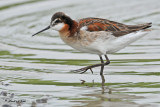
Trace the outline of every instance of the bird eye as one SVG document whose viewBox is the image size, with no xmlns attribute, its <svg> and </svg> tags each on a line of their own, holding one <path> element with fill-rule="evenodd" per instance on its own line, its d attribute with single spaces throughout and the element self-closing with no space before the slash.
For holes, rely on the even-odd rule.
<svg viewBox="0 0 160 107">
<path fill-rule="evenodd" d="M 56 20 L 55 23 L 57 23 L 62 22 L 60 20 Z"/>
</svg>

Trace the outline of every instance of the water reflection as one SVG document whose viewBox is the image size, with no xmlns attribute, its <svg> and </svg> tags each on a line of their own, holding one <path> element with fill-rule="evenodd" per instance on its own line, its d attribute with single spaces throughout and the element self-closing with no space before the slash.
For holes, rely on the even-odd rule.
<svg viewBox="0 0 160 107">
<path fill-rule="evenodd" d="M 102 94 L 106 93 L 111 94 L 112 92 L 112 90 L 108 87 L 110 86 L 105 86 L 105 77 L 103 73 L 101 76 L 100 74 L 101 78 L 102 81 L 101 82 Z"/>
<path fill-rule="evenodd" d="M 103 73 L 102 75 L 100 75 L 102 80 L 101 84 L 102 90 L 102 94 L 104 94 L 105 90 L 105 78 Z"/>
<path fill-rule="evenodd" d="M 128 0 L 99 0 L 67 0 L 67 2 L 64 0 L 31 0 L 32 2 L 24 0 L 16 0 L 10 1 L 4 0 L 0 0 L 0 15 L 3 17 L 0 17 L 0 79 L 0 106 L 9 107 L 19 105 L 15 103 L 11 105 L 4 101 L 5 98 L 14 99 L 10 101 L 26 101 L 24 99 L 31 102 L 25 102 L 21 105 L 26 107 L 33 106 L 38 106 L 42 104 L 46 104 L 51 107 L 64 106 L 68 107 L 71 106 L 86 105 L 86 107 L 101 106 L 107 107 L 105 105 L 116 107 L 121 106 L 126 107 L 135 107 L 143 106 L 143 104 L 151 104 L 159 105 L 160 93 L 159 89 L 160 85 L 159 72 L 160 66 L 160 35 L 159 25 L 160 13 L 160 5 L 159 0 L 135 0 L 127 3 Z M 58 11 L 63 11 L 75 19 L 87 17 L 98 17 L 105 18 L 127 24 L 136 24 L 148 22 L 153 22 L 153 28 L 159 30 L 153 30 L 143 38 L 115 54 L 109 56 L 113 63 L 107 67 L 107 74 L 99 76 L 99 68 L 95 68 L 94 73 L 95 75 L 91 75 L 91 73 L 82 75 L 70 73 L 69 70 L 92 64 L 98 63 L 97 56 L 89 54 L 81 53 L 65 45 L 59 38 L 58 33 L 51 31 L 42 34 L 35 38 L 31 38 L 31 34 L 47 24 L 51 15 Z M 52 97 L 47 100 L 43 96 L 45 95 L 49 95 Z M 10 83 L 5 81 L 10 80 Z M 86 10 L 84 11 L 78 11 L 80 10 Z M 133 102 L 134 104 L 128 103 Z"/>
</svg>

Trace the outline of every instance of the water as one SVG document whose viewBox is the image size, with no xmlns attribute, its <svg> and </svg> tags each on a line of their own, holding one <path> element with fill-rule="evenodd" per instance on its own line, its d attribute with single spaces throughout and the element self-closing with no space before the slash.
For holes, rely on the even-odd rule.
<svg viewBox="0 0 160 107">
<path fill-rule="evenodd" d="M 28 106 L 37 107 L 72 107 L 70 106 L 79 107 L 81 106 L 86 107 L 115 107 L 119 106 L 128 107 L 156 107 L 160 106 L 160 59 L 160 32 L 159 28 L 160 24 L 160 0 L 120 0 L 122 1 L 116 0 L 91 0 L 40 0 L 14 0 L 10 1 L 2 0 L 0 2 L 0 78 L 0 105 L 6 105 L 14 107 L 20 106 L 21 107 L 30 107 Z M 94 75 L 89 70 L 84 74 L 71 73 L 70 70 L 77 69 L 92 64 L 100 63 L 98 56 L 79 52 L 64 44 L 60 39 L 56 31 L 49 30 L 35 37 L 31 37 L 32 34 L 44 28 L 49 24 L 51 16 L 58 11 L 62 11 L 66 13 L 70 16 L 75 19 L 87 17 L 101 17 L 128 24 L 135 24 L 149 22 L 153 22 L 152 30 L 148 35 L 132 44 L 124 49 L 114 54 L 108 55 L 109 59 L 111 60 L 111 64 L 105 67 L 104 74 L 105 80 L 104 87 L 101 87 L 102 80 L 99 74 L 100 68 L 93 68 Z"/>
</svg>

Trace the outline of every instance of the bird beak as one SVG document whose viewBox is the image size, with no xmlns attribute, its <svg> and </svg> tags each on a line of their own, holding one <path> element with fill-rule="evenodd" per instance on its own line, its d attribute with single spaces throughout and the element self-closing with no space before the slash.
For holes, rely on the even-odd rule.
<svg viewBox="0 0 160 107">
<path fill-rule="evenodd" d="M 31 36 L 34 36 L 46 30 L 50 29 L 50 26 L 47 27 L 36 33 Z"/>
</svg>

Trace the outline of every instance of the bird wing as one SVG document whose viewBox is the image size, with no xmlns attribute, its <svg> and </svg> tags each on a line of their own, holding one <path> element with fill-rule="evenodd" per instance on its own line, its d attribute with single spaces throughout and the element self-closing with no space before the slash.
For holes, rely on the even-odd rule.
<svg viewBox="0 0 160 107">
<path fill-rule="evenodd" d="M 122 36 L 126 34 L 140 30 L 145 29 L 149 27 L 151 27 L 151 23 L 142 24 L 138 25 L 127 25 L 113 21 L 107 20 L 108 19 L 94 18 L 83 18 L 85 19 L 81 19 L 79 22 L 78 28 L 79 30 L 81 29 L 85 30 L 84 29 L 91 32 L 97 31 L 101 31 L 112 32 L 114 36 L 119 37 L 117 36 Z"/>
</svg>

